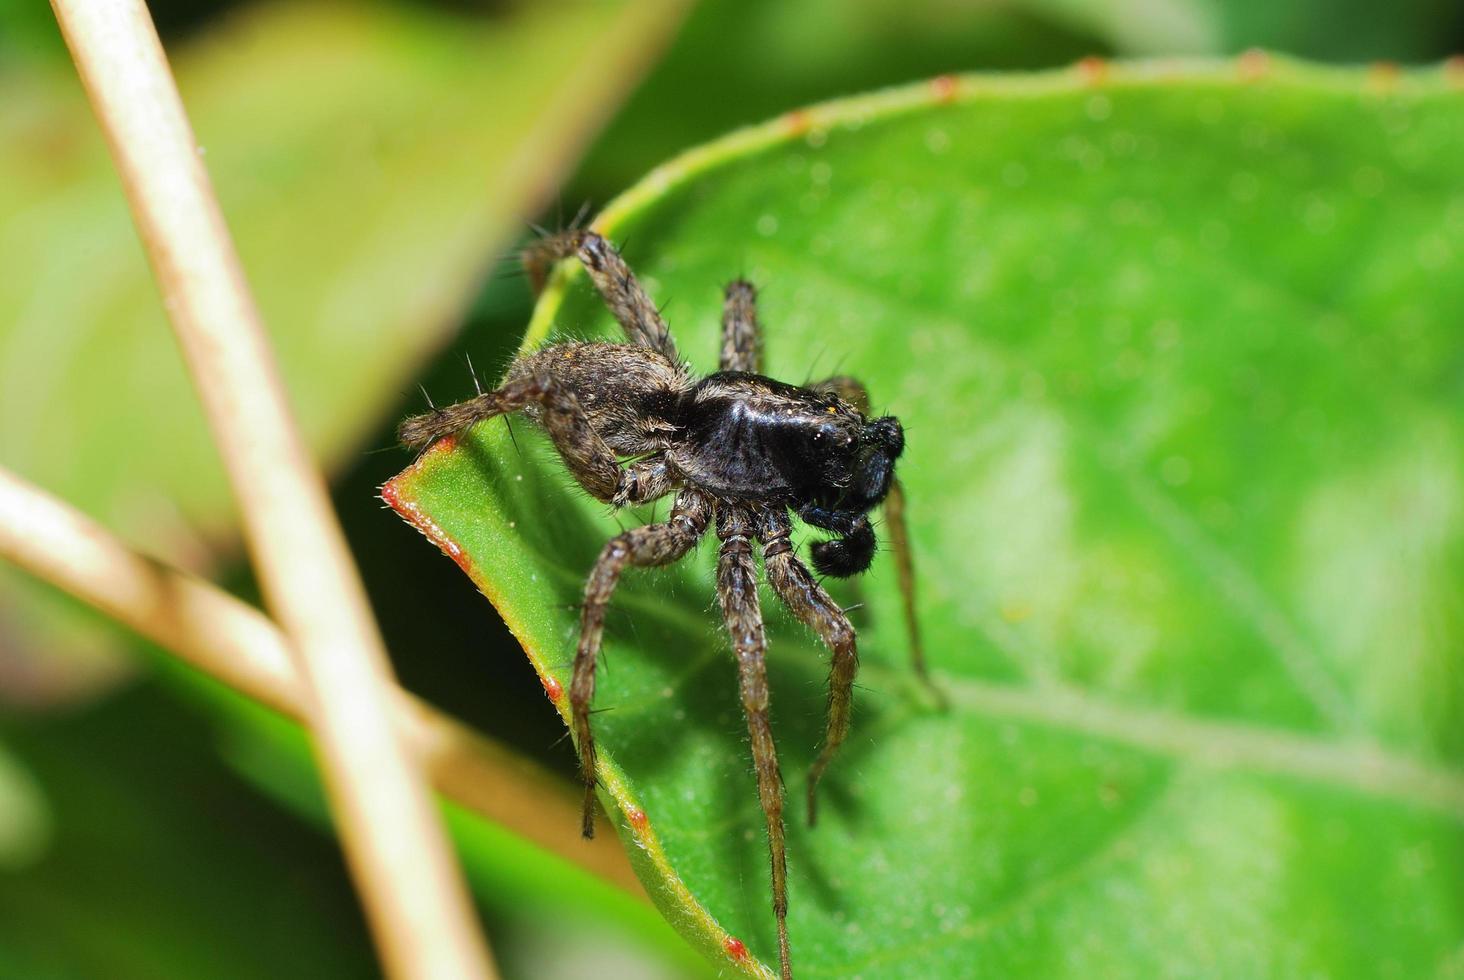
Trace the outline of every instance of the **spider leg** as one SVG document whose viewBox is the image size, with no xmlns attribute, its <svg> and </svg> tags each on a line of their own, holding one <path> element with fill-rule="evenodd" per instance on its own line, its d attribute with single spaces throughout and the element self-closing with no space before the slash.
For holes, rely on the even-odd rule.
<svg viewBox="0 0 1464 980">
<path fill-rule="evenodd" d="M 756 373 L 760 372 L 760 328 L 757 318 L 755 288 L 747 281 L 738 278 L 725 287 L 722 341 L 720 360 L 720 370 Z"/>
<path fill-rule="evenodd" d="M 683 490 L 666 522 L 632 529 L 614 537 L 605 545 L 586 582 L 579 640 L 570 689 L 573 728 L 578 746 L 585 794 L 582 815 L 582 833 L 585 838 L 593 837 L 593 811 L 596 780 L 594 743 L 590 725 L 590 707 L 594 692 L 596 663 L 601 646 L 606 609 L 625 566 L 651 567 L 669 564 L 686 555 L 706 531 L 712 507 L 706 497 L 694 490 Z"/>
<path fill-rule="evenodd" d="M 597 499 L 621 505 L 649 500 L 670 490 L 670 479 L 663 461 L 652 458 L 622 470 L 613 451 L 596 432 L 574 394 L 557 381 L 551 372 L 539 370 L 510 378 L 502 387 L 467 400 L 405 419 L 398 428 L 398 439 L 409 448 L 423 448 L 439 439 L 463 431 L 479 422 L 536 405 L 540 407 L 539 417 L 564 462 L 578 483 Z"/>
<path fill-rule="evenodd" d="M 786 854 L 783 817 L 783 785 L 769 719 L 769 696 L 765 660 L 766 644 L 751 543 L 754 533 L 752 514 L 745 507 L 723 504 L 718 506 L 716 531 L 721 543 L 717 574 L 717 592 L 738 664 L 741 697 L 749 732 L 761 806 L 765 816 L 769 843 L 774 914 L 777 922 L 781 975 L 786 980 L 792 980 L 787 927 L 787 895 Z"/>
<path fill-rule="evenodd" d="M 913 669 L 921 680 L 940 702 L 945 703 L 945 696 L 935 685 L 928 672 L 922 636 L 916 611 L 916 581 L 912 550 L 905 516 L 906 504 L 903 488 L 898 479 L 893 479 L 883 505 L 883 510 L 889 529 L 903 605 Z M 831 391 L 867 415 L 871 409 L 867 388 L 857 379 L 846 376 L 836 376 L 814 384 L 809 387 Z"/>
<path fill-rule="evenodd" d="M 898 479 L 893 478 L 882 508 L 888 525 L 902 599 L 913 668 L 920 679 L 942 705 L 947 702 L 944 693 L 933 681 L 928 671 L 916 608 L 916 584 L 912 553 L 905 515 L 905 496 L 902 485 Z"/>
<path fill-rule="evenodd" d="M 632 343 L 654 349 L 675 363 L 679 359 L 665 320 L 621 256 L 609 242 L 596 232 L 575 228 L 542 238 L 524 250 L 523 261 L 536 295 L 541 292 L 554 263 L 570 256 L 577 258 L 586 269 L 598 291 Z"/>
<path fill-rule="evenodd" d="M 868 415 L 870 411 L 870 399 L 866 386 L 856 378 L 841 375 L 810 383 L 808 387 L 814 390 L 827 391 L 837 395 L 863 414 Z"/>
<path fill-rule="evenodd" d="M 818 583 L 797 556 L 789 539 L 791 524 L 785 512 L 769 510 L 763 514 L 759 536 L 764 545 L 764 570 L 773 590 L 797 618 L 816 633 L 831 652 L 827 725 L 823 748 L 809 771 L 807 786 L 808 823 L 811 827 L 816 821 L 816 786 L 846 737 L 850 726 L 853 684 L 858 662 L 855 632 L 846 614 Z"/>
</svg>

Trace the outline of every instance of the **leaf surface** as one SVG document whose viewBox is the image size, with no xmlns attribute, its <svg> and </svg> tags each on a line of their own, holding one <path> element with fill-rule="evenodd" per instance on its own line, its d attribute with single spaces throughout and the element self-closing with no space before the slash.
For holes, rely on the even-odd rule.
<svg viewBox="0 0 1464 980">
<path fill-rule="evenodd" d="M 715 369 L 721 284 L 742 273 L 760 285 L 768 374 L 791 381 L 854 373 L 907 428 L 906 481 L 929 655 L 952 707 L 935 708 L 912 682 L 891 561 L 836 591 L 857 617 L 862 663 L 853 734 L 826 779 L 820 826 L 810 831 L 789 806 L 790 923 L 797 976 L 1420 976 L 1459 969 L 1464 930 L 1463 685 L 1464 601 L 1464 84 L 1455 70 L 1404 73 L 1324 70 L 1251 58 L 1224 64 L 1159 63 L 1028 76 L 950 78 L 805 110 L 699 149 L 652 173 L 599 218 L 666 310 L 681 350 L 700 371 Z M 671 922 L 708 955 L 757 975 L 776 959 L 764 839 L 730 654 L 714 608 L 709 544 L 670 570 L 627 572 L 615 599 L 596 700 L 604 792 L 648 887 Z M 564 713 L 582 583 L 604 539 L 649 511 L 615 518 L 576 489 L 539 436 L 495 422 L 429 452 L 385 487 L 386 499 L 456 559 L 497 606 Z M 792 804 L 823 732 L 825 653 L 766 596 L 774 725 Z M 584 275 L 565 270 L 544 296 L 525 341 L 616 334 Z"/>
</svg>

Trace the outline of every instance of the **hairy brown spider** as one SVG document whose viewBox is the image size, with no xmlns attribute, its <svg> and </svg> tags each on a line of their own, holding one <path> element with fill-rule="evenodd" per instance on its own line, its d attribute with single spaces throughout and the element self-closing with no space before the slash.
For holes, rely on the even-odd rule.
<svg viewBox="0 0 1464 980">
<path fill-rule="evenodd" d="M 592 495 L 617 507 L 651 501 L 677 491 L 669 520 L 624 532 L 607 542 L 587 580 L 570 695 L 584 789 L 583 834 L 591 837 L 596 775 L 590 709 L 607 605 L 625 566 L 665 566 L 686 556 L 713 523 L 721 543 L 717 573 L 718 597 L 738 662 L 740 686 L 768 838 L 782 977 L 790 978 L 782 781 L 770 725 L 763 628 L 752 542 L 761 543 L 765 578 L 795 616 L 816 632 L 832 653 L 826 740 L 807 777 L 808 820 L 815 822 L 815 786 L 848 733 L 857 652 L 851 621 L 793 552 L 790 513 L 836 537 L 811 545 L 812 564 L 823 575 L 849 577 L 870 567 L 877 543 L 867 513 L 883 502 L 891 527 L 916 670 L 926 675 L 913 610 L 913 573 L 903 519 L 903 497 L 892 471 L 905 443 L 895 417 L 868 418 L 868 396 L 860 383 L 844 376 L 800 388 L 759 375 L 759 335 L 753 286 L 739 279 L 726 286 L 719 372 L 698 380 L 679 358 L 664 320 L 617 251 L 596 232 L 575 229 L 543 238 L 524 257 L 537 292 L 553 262 L 573 255 L 584 265 L 630 343 L 563 343 L 546 346 L 515 361 L 500 389 L 403 421 L 398 437 L 415 449 L 493 417 L 520 410 L 544 428 L 576 481 Z"/>
</svg>

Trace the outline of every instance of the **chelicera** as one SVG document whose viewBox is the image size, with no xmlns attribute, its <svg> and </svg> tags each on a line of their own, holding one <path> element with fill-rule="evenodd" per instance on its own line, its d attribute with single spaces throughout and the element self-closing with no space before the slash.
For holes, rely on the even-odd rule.
<svg viewBox="0 0 1464 980">
<path fill-rule="evenodd" d="M 925 676 L 913 599 L 913 571 L 903 517 L 904 499 L 893 469 L 904 448 L 903 430 L 895 417 L 870 417 L 867 392 L 857 380 L 841 376 L 801 387 L 760 375 L 760 336 L 754 287 L 741 279 L 726 285 L 719 372 L 698 379 L 680 358 L 663 317 L 614 247 L 594 231 L 576 229 L 543 238 L 525 253 L 525 265 L 538 291 L 554 261 L 578 258 L 627 336 L 629 343 L 556 343 L 522 356 L 511 365 L 501 388 L 405 420 L 398 429 L 401 442 L 416 449 L 505 413 L 521 412 L 543 427 L 572 476 L 589 494 L 618 508 L 676 494 L 668 520 L 628 530 L 606 543 L 587 580 L 569 698 L 584 790 L 582 833 L 591 837 L 596 770 L 590 710 L 607 606 L 625 567 L 665 566 L 686 556 L 710 528 L 721 542 L 715 583 L 734 651 L 762 809 L 765 814 L 782 977 L 790 978 L 783 787 L 770 721 L 764 633 L 754 548 L 761 546 L 763 574 L 775 594 L 832 652 L 826 739 L 807 776 L 807 820 L 815 821 L 816 785 L 848 734 L 857 657 L 855 630 L 847 616 L 796 554 L 791 539 L 793 516 L 834 536 L 811 545 L 812 564 L 821 575 L 847 577 L 868 569 L 877 549 L 870 511 L 882 505 L 890 528 L 916 671 Z"/>
</svg>

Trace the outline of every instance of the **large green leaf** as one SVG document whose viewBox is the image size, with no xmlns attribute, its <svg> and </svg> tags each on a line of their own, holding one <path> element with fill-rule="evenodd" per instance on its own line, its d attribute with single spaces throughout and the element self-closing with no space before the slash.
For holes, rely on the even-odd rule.
<svg viewBox="0 0 1464 980">
<path fill-rule="evenodd" d="M 177 79 L 307 437 L 327 466 L 352 458 L 420 365 L 456 329 L 500 248 L 555 190 L 554 182 L 675 23 L 680 3 L 567 3 L 474 16 L 432 8 L 314 1 L 245 10 L 172 52 Z M 200 569 L 233 542 L 230 493 L 149 272 L 100 132 L 70 66 L 0 62 L 0 317 L 0 461 L 175 562 Z M 8 587 L 0 599 L 4 619 L 34 634 L 43 595 L 16 604 Z M 54 660 L 86 645 L 54 628 L 28 642 Z"/>
<path fill-rule="evenodd" d="M 811 109 L 700 149 L 653 173 L 599 219 L 667 309 L 682 350 L 702 371 L 714 368 L 721 283 L 742 272 L 761 284 L 769 373 L 795 381 L 837 371 L 859 374 L 909 433 L 900 472 L 908 487 L 929 655 L 952 706 L 938 710 L 911 680 L 891 562 L 837 592 L 858 608 L 862 661 L 854 734 L 826 781 L 825 815 L 814 831 L 790 819 L 791 931 L 799 976 L 1419 976 L 1457 969 L 1464 936 L 1464 684 L 1464 188 L 1464 85 L 1456 71 L 1405 74 L 1328 71 L 1249 58 L 1237 64 L 1112 67 L 1025 77 L 950 79 Z M 695 945 L 725 960 L 735 935 L 764 963 L 776 958 L 763 836 L 730 659 L 712 603 L 709 547 L 676 569 L 628 574 L 617 596 L 597 698 L 604 792 L 655 900 Z M 494 423 L 428 453 L 386 487 L 386 498 L 457 560 L 495 603 L 555 696 L 567 686 L 582 578 L 617 520 L 576 490 L 541 440 Z M 803 630 L 775 616 L 770 654 L 775 732 L 794 801 L 822 732 L 824 654 Z M 615 333 L 583 275 L 570 271 L 544 296 L 526 340 Z"/>
</svg>

